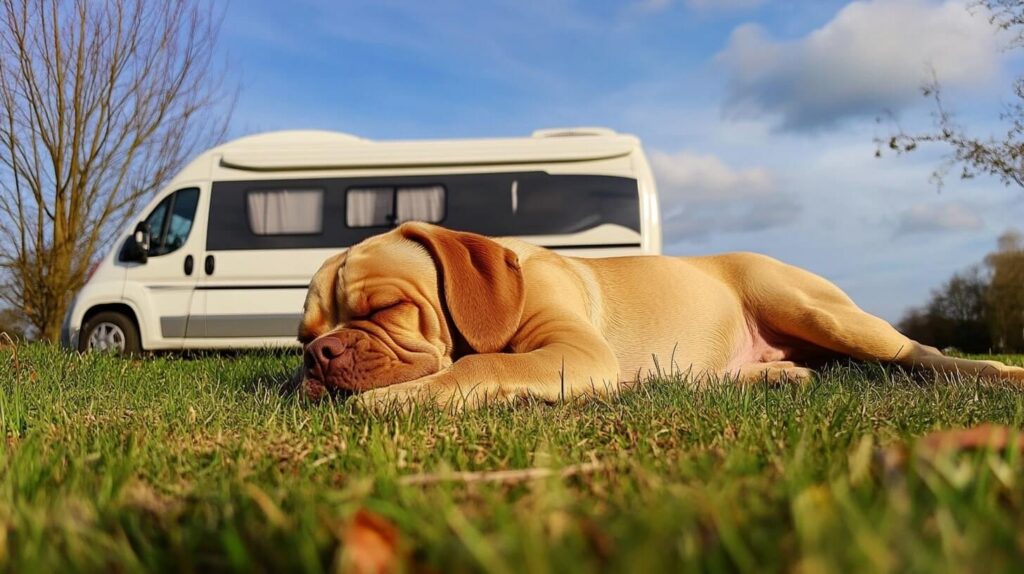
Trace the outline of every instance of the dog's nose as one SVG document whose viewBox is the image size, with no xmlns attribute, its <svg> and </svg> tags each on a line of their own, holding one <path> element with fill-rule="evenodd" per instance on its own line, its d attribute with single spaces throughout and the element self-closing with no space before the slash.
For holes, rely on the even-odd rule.
<svg viewBox="0 0 1024 574">
<path fill-rule="evenodd" d="M 322 373 L 326 373 L 332 360 L 344 353 L 346 346 L 343 342 L 336 337 L 331 336 L 327 336 L 316 339 L 305 348 L 304 359 L 307 369 L 311 370 L 319 366 Z"/>
</svg>

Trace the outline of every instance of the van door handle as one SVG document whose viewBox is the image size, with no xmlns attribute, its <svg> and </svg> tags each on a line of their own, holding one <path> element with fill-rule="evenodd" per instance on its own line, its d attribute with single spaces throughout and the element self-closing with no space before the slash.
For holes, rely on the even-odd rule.
<svg viewBox="0 0 1024 574">
<path fill-rule="evenodd" d="M 215 267 L 215 263 L 213 255 L 207 255 L 204 262 L 204 268 L 206 275 L 212 275 L 214 271 Z"/>
<path fill-rule="evenodd" d="M 185 275 L 189 276 L 193 273 L 194 265 L 194 260 L 192 255 L 187 255 L 184 261 L 184 271 Z"/>
</svg>

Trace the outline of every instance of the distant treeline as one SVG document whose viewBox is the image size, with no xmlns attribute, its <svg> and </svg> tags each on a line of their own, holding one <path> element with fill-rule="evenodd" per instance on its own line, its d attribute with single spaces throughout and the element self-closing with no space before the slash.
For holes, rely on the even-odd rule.
<svg viewBox="0 0 1024 574">
<path fill-rule="evenodd" d="M 922 307 L 909 310 L 897 325 L 898 329 L 909 337 L 941 349 L 951 347 L 966 352 L 983 353 L 987 352 L 1014 353 L 1024 352 L 1024 236 L 1018 231 L 1010 231 L 999 237 L 997 249 L 986 256 L 983 262 L 956 274 L 932 294 L 930 300 Z"/>
</svg>

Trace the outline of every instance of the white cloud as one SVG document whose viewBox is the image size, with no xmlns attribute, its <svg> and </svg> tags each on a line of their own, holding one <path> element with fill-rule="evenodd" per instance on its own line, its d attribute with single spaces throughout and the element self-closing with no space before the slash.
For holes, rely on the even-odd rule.
<svg viewBox="0 0 1024 574">
<path fill-rule="evenodd" d="M 727 46 L 716 58 L 731 74 L 725 112 L 733 117 L 773 117 L 784 130 L 807 131 L 833 127 L 847 117 L 873 116 L 887 110 L 896 111 L 921 100 L 920 87 L 929 77 L 932 69 L 945 87 L 976 87 L 992 80 L 999 68 L 999 45 L 997 36 L 985 13 L 969 10 L 963 0 L 948 0 L 940 4 L 923 0 L 865 0 L 849 3 L 827 24 L 798 40 L 774 40 L 760 25 L 746 24 L 733 30 Z"/>
<path fill-rule="evenodd" d="M 763 168 L 734 169 L 715 156 L 682 151 L 671 154 L 655 150 L 649 155 L 659 189 L 662 206 L 663 232 L 666 243 L 689 239 L 703 239 L 715 233 L 760 231 L 789 224 L 797 218 L 800 208 L 791 195 L 779 191 L 771 173 Z"/>
<path fill-rule="evenodd" d="M 959 202 L 948 202 L 946 203 L 925 203 L 914 205 L 902 214 L 897 229 L 897 234 L 906 234 L 969 231 L 980 229 L 983 223 L 979 214 L 967 204 Z"/>
</svg>

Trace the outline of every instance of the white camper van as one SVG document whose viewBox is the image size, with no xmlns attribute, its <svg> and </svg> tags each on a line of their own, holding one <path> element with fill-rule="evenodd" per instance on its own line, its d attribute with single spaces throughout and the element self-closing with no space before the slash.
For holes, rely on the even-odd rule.
<svg viewBox="0 0 1024 574">
<path fill-rule="evenodd" d="M 589 257 L 660 253 L 661 244 L 659 211 L 654 179 L 637 138 L 601 128 L 540 130 L 525 138 L 464 140 L 372 141 L 341 133 L 317 131 L 284 131 L 244 137 L 206 151 L 188 165 L 150 203 L 101 260 L 71 306 L 62 329 L 62 344 L 73 349 L 122 351 L 293 346 L 309 279 L 328 256 L 405 221 L 417 220 L 492 236 L 515 236 L 569 255 Z"/>
</svg>

